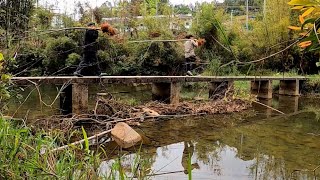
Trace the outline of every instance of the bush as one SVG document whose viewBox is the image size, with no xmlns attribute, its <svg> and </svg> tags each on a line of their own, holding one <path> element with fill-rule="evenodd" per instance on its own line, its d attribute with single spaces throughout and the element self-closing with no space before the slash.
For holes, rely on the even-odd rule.
<svg viewBox="0 0 320 180">
<path fill-rule="evenodd" d="M 19 52 L 14 60 L 10 62 L 9 68 L 9 72 L 17 76 L 39 76 L 43 75 L 44 71 L 44 67 L 43 63 L 47 58 L 46 54 L 43 48 L 39 48 L 32 42 L 26 42 L 22 44 L 20 49 Z M 31 72 L 32 69 L 37 69 L 37 70 L 36 74 L 35 71 Z"/>
<path fill-rule="evenodd" d="M 46 74 L 49 75 L 53 74 L 59 71 L 66 66 L 67 60 L 70 54 L 74 53 L 77 51 L 78 47 L 76 42 L 71 39 L 67 37 L 60 37 L 56 39 L 49 39 L 48 42 L 47 46 L 45 52 L 46 50 L 47 57 L 45 61 L 44 60 L 44 64 L 46 67 Z M 65 70 L 59 73 L 65 73 L 69 70 Z"/>
<path fill-rule="evenodd" d="M 72 53 L 70 54 L 69 54 L 65 64 L 67 66 L 71 66 L 78 65 L 80 63 L 81 59 L 81 55 L 80 55 L 76 53 Z"/>
</svg>

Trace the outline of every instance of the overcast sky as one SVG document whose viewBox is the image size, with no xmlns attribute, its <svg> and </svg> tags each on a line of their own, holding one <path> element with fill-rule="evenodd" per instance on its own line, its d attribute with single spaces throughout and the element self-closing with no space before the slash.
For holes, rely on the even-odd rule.
<svg viewBox="0 0 320 180">
<path fill-rule="evenodd" d="M 105 2 L 107 1 L 105 0 L 39 0 L 39 3 L 42 5 L 53 5 L 57 8 L 59 8 L 62 12 L 67 11 L 68 13 L 72 13 L 74 8 L 75 2 L 77 2 L 79 1 L 83 3 L 86 2 L 90 2 L 91 6 L 94 7 L 99 6 Z M 185 5 L 193 4 L 196 2 L 212 2 L 212 0 L 170 0 L 170 3 L 175 5 L 178 4 L 187 4 Z M 119 0 L 111 0 L 112 2 L 116 1 L 117 2 Z"/>
</svg>

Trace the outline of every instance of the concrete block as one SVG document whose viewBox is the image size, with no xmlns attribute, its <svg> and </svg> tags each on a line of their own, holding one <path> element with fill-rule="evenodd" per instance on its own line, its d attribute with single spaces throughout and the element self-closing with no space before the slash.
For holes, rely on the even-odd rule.
<svg viewBox="0 0 320 180">
<path fill-rule="evenodd" d="M 300 95 L 299 90 L 299 80 L 280 80 L 280 84 L 279 93 L 281 95 L 298 96 Z"/>
<path fill-rule="evenodd" d="M 75 114 L 87 114 L 88 112 L 88 84 L 81 83 L 77 83 L 72 85 L 72 112 Z"/>
<path fill-rule="evenodd" d="M 152 99 L 158 101 L 173 104 L 178 104 L 180 99 L 180 95 L 181 87 L 180 83 L 176 82 L 171 82 L 173 83 L 153 83 L 152 86 Z"/>
<path fill-rule="evenodd" d="M 268 80 L 264 81 L 251 81 L 251 94 L 257 95 L 258 98 L 267 99 L 272 99 L 272 90 L 273 92 L 272 86 L 272 82 L 271 80 Z"/>
</svg>

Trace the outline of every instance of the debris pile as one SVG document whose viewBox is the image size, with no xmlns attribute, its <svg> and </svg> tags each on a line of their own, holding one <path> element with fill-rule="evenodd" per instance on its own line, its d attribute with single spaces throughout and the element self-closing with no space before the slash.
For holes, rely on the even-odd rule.
<svg viewBox="0 0 320 180">
<path fill-rule="evenodd" d="M 139 122 L 151 119 L 153 120 L 159 118 L 173 118 L 190 116 L 205 115 L 222 114 L 226 113 L 239 112 L 244 110 L 251 106 L 250 102 L 238 99 L 230 100 L 199 101 L 189 102 L 182 102 L 176 105 L 165 104 L 158 102 L 151 102 L 144 105 L 134 106 L 127 105 L 111 98 L 107 99 L 100 97 L 97 102 L 95 109 L 92 113 L 80 115 L 58 116 L 52 116 L 48 118 L 39 119 L 32 124 L 41 129 L 58 129 L 65 132 L 71 132 L 73 128 L 78 128 L 86 125 L 93 130 L 102 129 L 109 129 L 114 127 L 118 122 L 126 122 L 130 125 L 139 125 Z"/>
</svg>

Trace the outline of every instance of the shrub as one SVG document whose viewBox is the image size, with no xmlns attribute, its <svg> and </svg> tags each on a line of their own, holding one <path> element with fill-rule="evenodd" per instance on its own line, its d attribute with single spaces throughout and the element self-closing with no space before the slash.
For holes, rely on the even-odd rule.
<svg viewBox="0 0 320 180">
<path fill-rule="evenodd" d="M 46 67 L 46 74 L 51 74 L 55 73 L 65 67 L 69 54 L 75 53 L 78 47 L 76 42 L 69 38 L 64 36 L 65 37 L 60 37 L 56 39 L 49 39 L 47 44 L 46 51 L 47 57 L 44 63 Z M 66 70 L 60 73 L 66 72 L 68 71 Z"/>
</svg>

